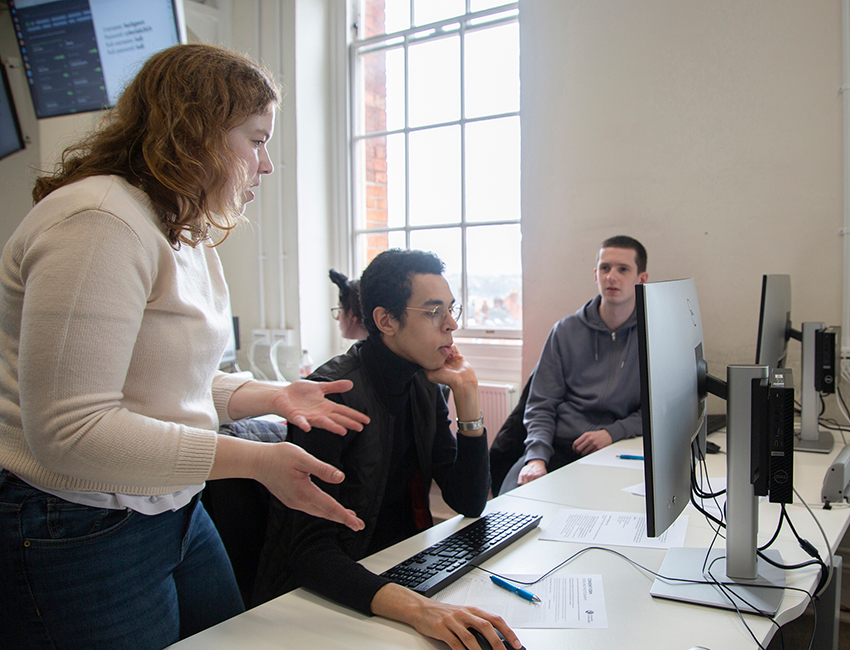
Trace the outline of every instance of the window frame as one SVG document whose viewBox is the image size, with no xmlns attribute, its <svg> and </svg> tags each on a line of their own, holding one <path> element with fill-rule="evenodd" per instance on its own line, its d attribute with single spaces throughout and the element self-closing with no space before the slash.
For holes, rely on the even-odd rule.
<svg viewBox="0 0 850 650">
<path fill-rule="evenodd" d="M 355 20 L 352 24 L 348 63 L 348 154 L 346 163 L 348 168 L 347 254 L 352 270 L 361 271 L 366 258 L 365 234 L 404 233 L 405 247 L 410 248 L 411 232 L 459 227 L 461 240 L 461 282 L 459 302 L 468 303 L 467 236 L 470 228 L 521 224 L 521 213 L 515 219 L 467 222 L 466 191 L 466 125 L 514 117 L 519 123 L 521 107 L 517 110 L 468 118 L 465 114 L 465 34 L 519 22 L 519 2 L 511 2 L 492 8 L 473 12 L 469 10 L 471 0 L 466 0 L 466 13 L 432 23 L 411 26 L 406 29 L 358 40 L 357 33 L 360 23 L 363 0 L 354 3 Z M 460 131 L 460 173 L 461 193 L 460 220 L 438 224 L 410 225 L 410 134 L 425 130 L 456 125 Z M 460 96 L 460 117 L 455 120 L 411 127 L 409 123 L 409 100 L 408 58 L 411 45 L 454 36 L 459 36 Z M 402 134 L 405 141 L 405 208 L 403 225 L 366 228 L 357 227 L 365 208 L 365 196 L 359 180 L 363 173 L 358 160 L 360 143 L 365 140 Z M 360 109 L 365 105 L 362 78 L 358 66 L 361 55 L 399 48 L 403 50 L 405 115 L 403 127 L 369 132 L 359 129 L 365 117 Z M 456 336 L 471 339 L 522 339 L 523 329 L 489 329 L 482 327 L 469 327 L 466 312 Z"/>
</svg>

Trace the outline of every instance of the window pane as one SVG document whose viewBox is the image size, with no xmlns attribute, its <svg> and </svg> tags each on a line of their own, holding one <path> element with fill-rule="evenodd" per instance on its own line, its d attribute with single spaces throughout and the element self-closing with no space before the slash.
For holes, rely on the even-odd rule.
<svg viewBox="0 0 850 650">
<path fill-rule="evenodd" d="M 423 25 L 462 15 L 465 13 L 465 4 L 464 0 L 414 0 L 414 25 Z"/>
<path fill-rule="evenodd" d="M 515 220 L 520 219 L 520 126 L 518 117 L 510 117 L 466 124 L 466 218 L 468 222 Z"/>
<path fill-rule="evenodd" d="M 409 178 L 410 206 L 410 224 L 414 226 L 459 223 L 461 214 L 460 126 L 451 126 L 412 132 L 409 137 L 410 147 L 410 174 Z"/>
<path fill-rule="evenodd" d="M 386 136 L 364 139 L 358 143 L 358 169 L 359 207 L 358 212 L 359 216 L 357 228 L 379 228 L 386 227 L 388 220 L 387 189 L 387 171 Z"/>
<path fill-rule="evenodd" d="M 407 247 L 405 231 L 393 231 L 388 234 L 388 248 L 397 248 L 406 249 Z"/>
<path fill-rule="evenodd" d="M 506 0 L 471 0 L 471 11 L 475 12 L 496 7 L 502 6 L 506 4 L 511 4 Z"/>
<path fill-rule="evenodd" d="M 445 276 L 456 302 L 461 302 L 461 271 L 462 267 L 461 248 L 461 233 L 460 228 L 415 230 L 410 233 L 410 248 L 431 251 L 438 255 L 445 264 Z"/>
<path fill-rule="evenodd" d="M 359 275 L 366 266 L 380 253 L 391 248 L 406 248 L 405 234 L 403 230 L 387 232 L 357 235 L 355 243 L 355 249 L 359 254 L 357 258 L 361 263 L 357 273 Z"/>
<path fill-rule="evenodd" d="M 468 118 L 519 111 L 519 32 L 517 22 L 502 26 L 470 32 L 465 36 L 465 111 Z"/>
<path fill-rule="evenodd" d="M 405 226 L 406 198 L 405 158 L 405 145 L 404 134 L 394 134 L 386 138 L 386 164 L 387 206 L 388 212 L 386 225 L 393 227 L 401 227 Z"/>
<path fill-rule="evenodd" d="M 467 229 L 468 304 L 464 306 L 470 328 L 501 329 L 520 330 L 522 326 L 522 279 L 521 256 L 521 233 L 519 223 L 506 225 L 471 227 Z"/>
<path fill-rule="evenodd" d="M 362 85 L 360 94 L 362 102 L 359 113 L 361 121 L 357 129 L 360 134 L 402 129 L 404 125 L 404 52 L 400 47 L 388 50 L 380 50 L 360 55 L 360 62 L 362 73 Z"/>
<path fill-rule="evenodd" d="M 409 49 L 409 123 L 411 127 L 422 126 L 456 120 L 460 118 L 460 82 L 459 35 L 412 45 Z"/>
<path fill-rule="evenodd" d="M 410 28 L 410 0 L 362 0 L 362 14 L 363 28 L 362 39 L 386 33 L 391 33 Z"/>
</svg>

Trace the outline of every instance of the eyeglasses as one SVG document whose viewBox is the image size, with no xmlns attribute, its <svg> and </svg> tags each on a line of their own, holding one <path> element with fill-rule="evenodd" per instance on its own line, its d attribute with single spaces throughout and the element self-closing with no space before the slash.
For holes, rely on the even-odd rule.
<svg viewBox="0 0 850 650">
<path fill-rule="evenodd" d="M 339 320 L 341 316 L 342 308 L 340 307 L 331 307 L 330 310 L 332 314 L 333 319 L 338 321 Z"/>
<path fill-rule="evenodd" d="M 445 322 L 448 315 L 450 314 L 455 322 L 459 321 L 463 308 L 461 304 L 455 304 L 448 308 L 442 305 L 434 307 L 433 309 L 427 309 L 407 307 L 408 310 L 419 311 L 424 312 L 430 315 L 432 324 L 436 327 L 441 327 Z"/>
</svg>

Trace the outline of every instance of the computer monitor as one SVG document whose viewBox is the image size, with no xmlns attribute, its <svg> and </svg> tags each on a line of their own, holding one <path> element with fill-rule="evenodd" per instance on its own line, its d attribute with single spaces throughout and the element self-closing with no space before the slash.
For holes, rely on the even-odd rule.
<svg viewBox="0 0 850 650">
<path fill-rule="evenodd" d="M 706 404 L 705 388 L 698 385 L 701 373 L 705 373 L 702 323 L 693 279 L 636 285 L 636 308 L 641 389 L 647 520 L 648 535 L 654 537 L 663 533 L 679 516 L 689 501 L 691 489 L 690 472 L 691 446 L 699 434 L 705 420 Z"/>
<path fill-rule="evenodd" d="M 0 90 L 0 159 L 19 151 L 25 148 L 25 144 L 19 123 L 5 67 L 0 63 L 0 82 L 2 86 Z"/>
<path fill-rule="evenodd" d="M 230 302 L 228 299 L 226 307 L 226 315 L 228 319 L 228 323 L 231 324 L 228 341 L 220 362 L 220 366 L 228 365 L 235 367 L 238 371 L 237 360 L 237 351 L 239 348 L 239 320 L 233 316 Z"/>
<path fill-rule="evenodd" d="M 771 368 L 784 368 L 786 365 L 788 341 L 791 336 L 791 281 L 789 275 L 775 274 L 770 275 L 766 274 L 763 277 L 760 305 L 758 337 L 755 364 L 760 365 L 765 365 Z"/>
<path fill-rule="evenodd" d="M 776 612 L 781 602 L 784 572 L 757 558 L 758 501 L 752 484 L 754 472 L 751 427 L 755 390 L 770 378 L 767 366 L 728 366 L 726 382 L 709 375 L 705 361 L 702 322 L 694 279 L 636 285 L 636 298 L 646 494 L 647 535 L 659 537 L 682 512 L 690 499 L 692 467 L 697 456 L 695 444 L 705 420 L 705 400 L 709 392 L 727 400 L 727 493 L 726 548 L 674 548 L 669 550 L 659 573 L 669 579 L 656 579 L 651 591 L 652 596 L 712 606 Z M 725 583 L 731 584 L 733 604 L 726 592 L 709 583 L 703 572 L 704 565 Z M 782 563 L 779 553 L 767 550 L 771 560 Z"/>
<path fill-rule="evenodd" d="M 795 443 L 796 450 L 829 454 L 834 444 L 834 438 L 831 432 L 819 429 L 818 416 L 820 411 L 819 392 L 834 392 L 837 381 L 837 345 L 840 338 L 835 328 L 828 328 L 821 322 L 804 322 L 800 331 L 792 328 L 791 311 L 791 282 L 789 274 L 767 274 L 763 276 L 760 306 L 756 359 L 756 364 L 765 365 L 773 369 L 786 367 L 788 342 L 792 338 L 801 341 L 801 372 L 799 382 L 800 399 L 801 403 L 799 436 Z"/>
<path fill-rule="evenodd" d="M 186 40 L 182 0 L 9 0 L 10 11 L 37 117 L 42 118 L 104 109 L 114 104 L 126 84 L 153 53 Z"/>
</svg>

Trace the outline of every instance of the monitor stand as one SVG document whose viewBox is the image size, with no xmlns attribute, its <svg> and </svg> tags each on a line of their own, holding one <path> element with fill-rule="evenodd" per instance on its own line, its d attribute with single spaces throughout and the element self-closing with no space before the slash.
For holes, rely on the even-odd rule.
<svg viewBox="0 0 850 650">
<path fill-rule="evenodd" d="M 763 613 L 774 616 L 778 611 L 784 595 L 785 571 L 759 559 L 757 576 L 754 580 L 730 579 L 726 573 L 726 549 L 686 548 L 671 548 L 668 552 L 658 574 L 670 578 L 676 578 L 676 582 L 657 577 L 650 592 L 653 597 L 668 599 L 706 606 L 733 610 L 737 607 L 740 611 L 750 613 Z M 778 551 L 769 549 L 764 552 L 773 561 L 781 563 L 782 559 Z M 695 584 L 711 582 L 712 578 L 723 585 L 725 590 L 714 584 Z M 680 580 L 694 582 L 677 582 Z M 704 575 L 703 566 L 707 569 Z"/>
<path fill-rule="evenodd" d="M 799 438 L 795 436 L 795 451 L 822 453 L 826 454 L 831 452 L 834 444 L 834 438 L 831 432 L 819 429 L 818 416 L 820 411 L 819 396 L 818 392 L 815 388 L 815 365 L 816 361 L 815 348 L 816 331 L 824 329 L 824 323 L 807 322 L 802 324 L 801 380 L 800 384 L 801 400 L 801 421 Z"/>
<path fill-rule="evenodd" d="M 669 550 L 659 572 L 661 576 L 675 580 L 657 578 L 650 592 L 651 596 L 728 609 L 738 609 L 751 612 L 756 610 L 775 615 L 784 596 L 785 572 L 763 560 L 757 554 L 759 501 L 751 482 L 752 388 L 754 381 L 768 379 L 768 366 L 730 365 L 727 369 L 727 451 L 726 548 L 709 550 L 705 548 L 674 548 Z M 769 549 L 764 553 L 773 561 L 783 565 L 779 551 Z M 714 579 L 729 588 L 730 594 L 713 583 Z M 704 575 L 703 566 L 711 572 L 711 578 Z"/>
</svg>

